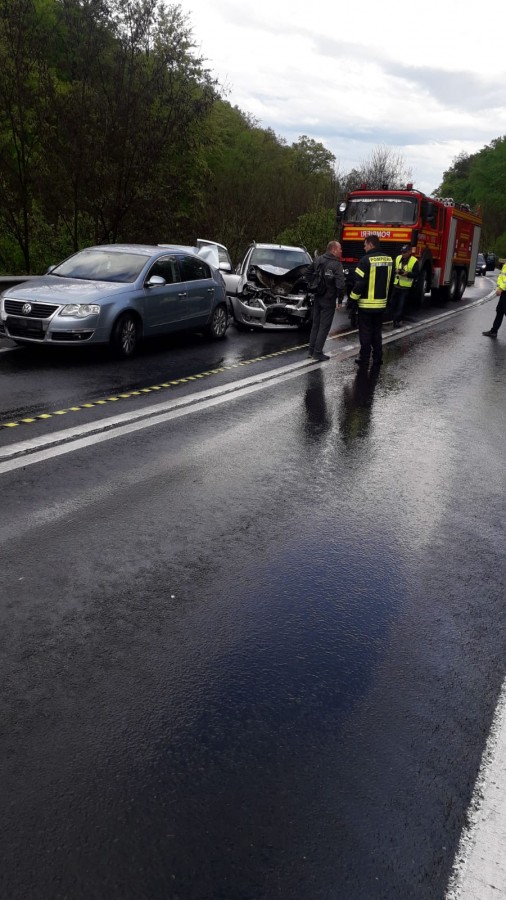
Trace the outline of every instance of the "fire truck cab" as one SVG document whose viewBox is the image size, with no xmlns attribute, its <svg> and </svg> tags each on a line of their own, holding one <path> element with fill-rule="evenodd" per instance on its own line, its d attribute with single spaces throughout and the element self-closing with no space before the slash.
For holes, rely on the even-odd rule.
<svg viewBox="0 0 506 900">
<path fill-rule="evenodd" d="M 410 301 L 415 308 L 431 301 L 460 300 L 467 286 L 474 284 L 476 262 L 481 234 L 482 216 L 465 205 L 456 204 L 451 198 L 431 198 L 416 190 L 409 183 L 404 190 L 368 190 L 365 184 L 350 193 L 338 209 L 339 239 L 342 246 L 342 261 L 349 293 L 353 284 L 356 265 L 364 253 L 364 238 L 370 234 L 378 235 L 383 250 L 395 259 L 404 244 L 409 244 L 420 265 L 420 277 L 411 290 Z"/>
</svg>

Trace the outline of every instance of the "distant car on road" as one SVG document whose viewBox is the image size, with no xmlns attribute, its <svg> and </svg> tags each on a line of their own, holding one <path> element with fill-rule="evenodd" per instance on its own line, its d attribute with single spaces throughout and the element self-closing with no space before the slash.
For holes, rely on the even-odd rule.
<svg viewBox="0 0 506 900">
<path fill-rule="evenodd" d="M 183 248 L 177 245 L 156 246 L 133 244 L 110 244 L 83 249 L 49 270 L 47 274 L 10 288 L 3 293 L 0 303 L 0 335 L 13 339 L 16 343 L 49 346 L 81 346 L 109 344 L 116 355 L 123 358 L 131 357 L 142 339 L 189 329 L 204 332 L 215 340 L 225 337 L 228 321 L 225 288 L 220 272 L 201 257 L 199 248 Z"/>
<path fill-rule="evenodd" d="M 491 271 L 495 270 L 497 263 L 497 256 L 493 253 L 484 254 L 486 261 L 486 267 L 487 271 Z"/>
<path fill-rule="evenodd" d="M 484 256 L 482 253 L 478 253 L 476 264 L 476 275 L 486 275 L 487 268 L 487 264 Z"/>
<path fill-rule="evenodd" d="M 236 269 L 235 273 L 223 273 L 229 304 L 235 324 L 240 328 L 268 328 L 307 327 L 311 320 L 311 303 L 304 276 L 312 259 L 305 247 L 264 243 L 252 243 L 248 248 L 242 261 Z"/>
</svg>

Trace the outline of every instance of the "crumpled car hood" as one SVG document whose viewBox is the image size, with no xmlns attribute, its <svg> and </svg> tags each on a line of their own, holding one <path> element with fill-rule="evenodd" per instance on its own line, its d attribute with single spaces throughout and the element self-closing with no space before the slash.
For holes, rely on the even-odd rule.
<svg viewBox="0 0 506 900">
<path fill-rule="evenodd" d="M 302 279 L 310 264 L 303 264 L 289 270 L 269 265 L 263 266 L 253 265 L 252 268 L 259 283 L 263 286 L 276 293 L 285 294 L 291 293 L 296 283 Z"/>
</svg>

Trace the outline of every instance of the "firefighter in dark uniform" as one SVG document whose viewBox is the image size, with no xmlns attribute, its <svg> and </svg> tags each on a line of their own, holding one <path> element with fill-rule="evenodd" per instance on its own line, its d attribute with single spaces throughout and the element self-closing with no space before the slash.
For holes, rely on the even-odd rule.
<svg viewBox="0 0 506 900">
<path fill-rule="evenodd" d="M 392 294 L 390 302 L 394 327 L 400 327 L 406 301 L 412 286 L 420 274 L 418 261 L 412 253 L 411 247 L 406 244 L 401 249 L 401 254 L 395 259 L 395 270 Z"/>
<path fill-rule="evenodd" d="M 368 367 L 372 349 L 372 358 L 373 366 L 378 367 L 382 362 L 382 324 L 384 311 L 386 307 L 392 275 L 393 263 L 392 258 L 381 251 L 379 238 L 373 234 L 369 234 L 365 239 L 364 244 L 365 254 L 358 263 L 355 272 L 355 281 L 349 298 L 358 304 L 358 327 L 360 346 L 360 353 L 356 361 L 358 366 Z"/>
</svg>

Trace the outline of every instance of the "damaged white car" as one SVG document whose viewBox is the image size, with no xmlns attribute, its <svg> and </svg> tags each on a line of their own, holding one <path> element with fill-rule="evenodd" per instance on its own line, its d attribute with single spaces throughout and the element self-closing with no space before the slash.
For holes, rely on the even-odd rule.
<svg viewBox="0 0 506 900">
<path fill-rule="evenodd" d="M 311 297 L 308 293 L 305 273 L 312 260 L 306 248 L 254 242 L 248 249 L 243 260 L 234 273 L 221 272 L 225 283 L 230 312 L 237 328 L 305 328 L 310 326 L 312 313 Z"/>
</svg>

